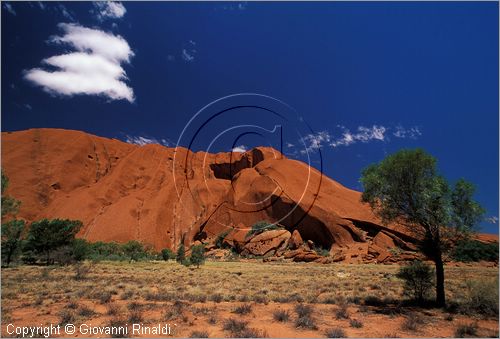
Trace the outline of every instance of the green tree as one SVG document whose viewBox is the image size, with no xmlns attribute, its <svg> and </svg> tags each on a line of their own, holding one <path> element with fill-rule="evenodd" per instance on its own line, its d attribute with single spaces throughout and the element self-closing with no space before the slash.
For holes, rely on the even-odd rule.
<svg viewBox="0 0 500 339">
<path fill-rule="evenodd" d="M 165 261 L 167 261 L 176 257 L 172 250 L 165 248 L 166 249 L 162 249 L 161 252 L 162 259 Z"/>
<path fill-rule="evenodd" d="M 84 260 L 90 255 L 91 251 L 91 245 L 84 239 L 74 239 L 71 246 L 71 255 L 75 261 L 80 261 Z"/>
<path fill-rule="evenodd" d="M 25 227 L 25 222 L 22 220 L 12 220 L 1 225 L 1 248 L 2 260 L 7 267 L 19 252 L 20 247 L 22 241 L 21 237 Z M 2 184 L 3 186 L 3 179 Z"/>
<path fill-rule="evenodd" d="M 76 233 L 79 231 L 82 225 L 81 221 L 71 220 L 54 219 L 52 220 L 44 219 L 33 223 L 32 222 L 27 238 L 25 250 L 37 254 L 44 254 L 46 258 L 46 264 L 50 264 L 50 253 L 63 246 L 70 245 L 74 241 Z"/>
<path fill-rule="evenodd" d="M 21 202 L 9 196 L 5 195 L 5 192 L 8 187 L 9 183 L 9 179 L 4 173 L 2 168 L 1 173 L 1 216 L 2 220 L 9 215 L 13 215 L 17 214 Z"/>
<path fill-rule="evenodd" d="M 133 261 L 137 261 L 141 258 L 145 256 L 145 249 L 142 243 L 139 242 L 135 240 L 132 240 L 122 245 L 123 250 L 125 255 L 128 257 L 130 262 Z"/>
<path fill-rule="evenodd" d="M 422 252 L 435 263 L 436 273 L 436 302 L 438 306 L 445 306 L 443 254 L 450 250 L 452 244 L 460 239 L 466 237 L 483 215 L 484 211 L 478 203 L 473 200 L 474 186 L 462 179 L 451 188 L 445 179 L 436 170 L 436 159 L 421 149 L 414 150 L 402 150 L 386 158 L 377 164 L 373 164 L 363 170 L 361 181 L 364 187 L 362 202 L 368 202 L 376 214 L 381 217 L 383 223 L 397 222 L 405 226 L 421 239 L 420 246 Z"/>
<path fill-rule="evenodd" d="M 205 254 L 205 249 L 203 244 L 199 244 L 192 247 L 191 250 L 190 263 L 197 266 L 198 269 L 200 265 L 204 263 L 205 259 L 204 252 Z"/>
<path fill-rule="evenodd" d="M 183 263 L 185 260 L 186 259 L 185 254 L 185 247 L 183 243 L 181 243 L 178 248 L 176 256 L 176 261 L 180 263 Z"/>
</svg>

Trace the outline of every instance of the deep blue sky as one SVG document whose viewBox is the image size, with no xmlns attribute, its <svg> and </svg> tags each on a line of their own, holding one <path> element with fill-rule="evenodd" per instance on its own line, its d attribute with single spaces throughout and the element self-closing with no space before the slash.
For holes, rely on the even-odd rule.
<svg viewBox="0 0 500 339">
<path fill-rule="evenodd" d="M 361 138 L 357 127 L 385 127 L 383 141 L 370 134 L 367 140 L 334 147 L 322 141 L 323 169 L 326 174 L 347 186 L 359 190 L 360 170 L 366 166 L 401 148 L 422 147 L 438 158 L 439 169 L 452 181 L 463 176 L 477 185 L 477 198 L 486 209 L 488 217 L 498 217 L 499 159 L 498 2 L 487 2 L 273 3 L 154 3 L 125 2 L 126 14 L 121 18 L 98 19 L 96 7 L 91 3 L 2 3 L 2 131 L 10 131 L 38 127 L 52 127 L 82 130 L 98 135 L 125 140 L 126 136 L 166 139 L 176 142 L 186 123 L 199 109 L 215 99 L 234 93 L 253 92 L 272 96 L 289 104 L 305 119 L 314 132 L 326 131 L 331 143 L 342 139 L 344 128 Z M 135 54 L 128 64 L 122 64 L 135 95 L 135 102 L 88 95 L 65 96 L 49 94 L 22 77 L 27 70 L 42 66 L 40 60 L 71 51 L 70 47 L 47 42 L 51 36 L 63 34 L 57 24 L 70 22 L 122 36 Z M 259 121 L 271 129 L 274 123 L 249 110 L 229 124 Z M 498 224 L 482 222 L 483 231 L 498 233 Z M 248 147 L 266 142 L 248 137 L 240 142 Z M 197 149 L 205 148 L 211 139 L 205 135 Z M 226 140 L 214 150 L 230 149 L 231 143 Z M 288 135 L 285 141 L 298 146 L 298 139 Z M 399 125 L 406 134 L 399 138 L 394 135 Z M 296 149 L 285 149 L 291 157 Z M 190 58 L 182 58 L 183 49 Z M 299 151 L 294 157 L 303 159 Z"/>
</svg>

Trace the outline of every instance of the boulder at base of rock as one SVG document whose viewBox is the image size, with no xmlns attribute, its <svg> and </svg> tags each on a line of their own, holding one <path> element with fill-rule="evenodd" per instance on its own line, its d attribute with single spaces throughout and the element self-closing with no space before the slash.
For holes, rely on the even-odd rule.
<svg viewBox="0 0 500 339">
<path fill-rule="evenodd" d="M 387 249 L 396 247 L 396 245 L 391 237 L 386 234 L 383 232 L 378 232 L 376 236 L 373 239 L 373 243 L 383 249 Z"/>
<path fill-rule="evenodd" d="M 211 258 L 217 260 L 222 260 L 229 256 L 230 255 L 230 251 L 226 249 L 212 249 L 206 253 L 206 257 Z"/>
<path fill-rule="evenodd" d="M 293 257 L 293 261 L 298 262 L 309 262 L 316 261 L 316 260 L 324 258 L 324 257 L 321 256 L 312 251 L 301 251 Z"/>
<path fill-rule="evenodd" d="M 289 242 L 289 247 L 292 251 L 301 247 L 303 243 L 303 240 L 298 230 L 294 230 L 292 233 L 291 238 Z"/>
<path fill-rule="evenodd" d="M 287 241 L 291 236 L 290 232 L 286 230 L 270 230 L 257 235 L 250 239 L 250 240 L 244 247 L 250 254 L 257 255 L 264 255 L 268 252 L 272 250 L 277 250 L 283 242 Z"/>
<path fill-rule="evenodd" d="M 371 254 L 375 255 L 376 257 L 377 262 L 382 262 L 388 258 L 391 257 L 391 253 L 386 249 L 382 248 L 379 246 L 373 243 L 368 248 L 368 253 Z"/>
</svg>

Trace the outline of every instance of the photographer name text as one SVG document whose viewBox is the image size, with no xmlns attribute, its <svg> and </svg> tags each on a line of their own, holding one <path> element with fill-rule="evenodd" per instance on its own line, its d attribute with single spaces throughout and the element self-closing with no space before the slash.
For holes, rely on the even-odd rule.
<svg viewBox="0 0 500 339">
<path fill-rule="evenodd" d="M 60 336 L 77 335 L 120 335 L 124 336 L 147 335 L 161 335 L 168 336 L 173 335 L 173 327 L 178 326 L 175 324 L 161 324 L 161 323 L 153 325 L 139 324 L 124 324 L 120 326 L 96 326 L 84 323 L 77 326 L 73 324 L 59 325 L 44 325 L 40 324 L 39 326 L 16 326 L 13 324 L 8 324 L 6 327 L 6 332 L 10 335 L 14 335 L 18 337 L 31 338 Z"/>
</svg>

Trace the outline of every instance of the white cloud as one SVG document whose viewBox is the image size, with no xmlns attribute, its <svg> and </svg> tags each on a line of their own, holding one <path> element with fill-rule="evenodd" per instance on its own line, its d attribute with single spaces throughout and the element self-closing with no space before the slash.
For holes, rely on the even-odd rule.
<svg viewBox="0 0 500 339">
<path fill-rule="evenodd" d="M 121 36 L 94 29 L 87 28 L 76 24 L 61 23 L 57 26 L 64 31 L 64 35 L 50 37 L 49 42 L 68 45 L 77 51 L 55 56 L 42 60 L 42 64 L 57 68 L 57 71 L 49 71 L 39 68 L 28 70 L 25 74 L 26 79 L 41 87 L 49 93 L 71 96 L 80 94 L 104 96 L 112 100 L 124 99 L 133 102 L 134 98 L 133 90 L 124 82 L 128 79 L 124 70 L 121 65 L 122 62 L 128 63 L 134 54 L 126 41 Z"/>
<path fill-rule="evenodd" d="M 187 62 L 191 62 L 195 60 L 195 55 L 197 52 L 196 48 L 195 50 L 196 42 L 192 40 L 189 40 L 188 43 L 186 43 L 184 48 L 182 49 L 181 56 L 183 60 Z"/>
<path fill-rule="evenodd" d="M 329 145 L 333 147 L 344 146 L 348 146 L 357 142 L 361 142 L 366 143 L 373 140 L 385 141 L 385 132 L 387 131 L 387 127 L 374 125 L 370 127 L 359 126 L 354 134 L 344 127 L 344 131 L 341 137 L 334 140 Z"/>
<path fill-rule="evenodd" d="M 74 17 L 73 16 L 67 9 L 64 5 L 60 4 L 58 6 L 61 13 L 65 18 L 71 21 L 75 21 Z"/>
<path fill-rule="evenodd" d="M 247 7 L 247 2 L 226 2 L 221 8 L 224 10 L 245 10 Z"/>
<path fill-rule="evenodd" d="M 45 6 L 42 1 L 37 1 L 37 3 L 40 8 L 40 9 L 45 10 Z"/>
<path fill-rule="evenodd" d="M 168 140 L 163 138 L 161 139 L 157 139 L 153 137 L 138 136 L 134 136 L 126 135 L 125 138 L 125 142 L 142 146 L 149 144 L 157 144 L 162 145 L 168 147 L 170 147 L 174 145 L 171 141 Z"/>
<path fill-rule="evenodd" d="M 487 217 L 486 216 L 485 221 L 492 224 L 497 224 L 499 220 L 500 219 L 496 216 L 489 216 L 491 217 Z"/>
<path fill-rule="evenodd" d="M 185 61 L 190 62 L 194 60 L 195 59 L 194 55 L 190 54 L 186 49 L 183 49 L 182 52 L 182 57 Z"/>
<path fill-rule="evenodd" d="M 15 10 L 13 8 L 11 4 L 7 2 L 3 2 L 3 8 L 9 12 L 10 14 L 15 15 L 17 14 Z"/>
<path fill-rule="evenodd" d="M 248 150 L 247 146 L 243 145 L 239 145 L 241 146 L 234 147 L 232 150 L 232 152 L 241 153 L 243 153 L 247 151 Z"/>
<path fill-rule="evenodd" d="M 393 134 L 394 136 L 398 138 L 406 138 L 415 139 L 422 134 L 418 127 L 412 127 L 408 129 L 406 129 L 400 125 L 397 125 Z"/>
<path fill-rule="evenodd" d="M 129 62 L 130 58 L 134 55 L 125 39 L 118 35 L 114 35 L 100 30 L 85 27 L 74 24 L 62 23 L 58 25 L 66 34 L 63 36 L 54 36 L 50 38 L 49 42 L 60 43 L 65 43 L 75 48 L 77 51 L 88 52 L 100 55 L 108 59 L 118 62 L 122 61 Z"/>
<path fill-rule="evenodd" d="M 126 9 L 121 2 L 109 1 L 99 1 L 94 3 L 94 7 L 95 5 L 96 12 L 98 19 L 102 21 L 106 19 L 119 19 L 123 17 L 126 13 Z"/>
<path fill-rule="evenodd" d="M 322 131 L 313 134 L 309 134 L 305 136 L 301 139 L 301 142 L 305 145 L 305 149 L 300 152 L 304 154 L 309 151 L 313 151 L 313 152 L 319 149 L 323 146 L 324 143 L 328 143 L 331 139 L 331 134 L 327 131 Z"/>
<path fill-rule="evenodd" d="M 300 151 L 303 155 L 310 151 L 314 152 L 326 145 L 335 148 L 342 146 L 349 146 L 358 142 L 365 143 L 373 141 L 388 141 L 389 139 L 386 135 L 393 129 L 393 135 L 398 138 L 408 138 L 415 139 L 422 134 L 418 127 L 414 127 L 406 129 L 401 126 L 397 126 L 396 128 L 392 128 L 379 125 L 372 125 L 371 127 L 359 126 L 354 133 L 343 125 L 336 126 L 341 130 L 338 135 L 325 131 L 307 135 L 300 140 L 304 144 L 305 149 Z"/>
</svg>

